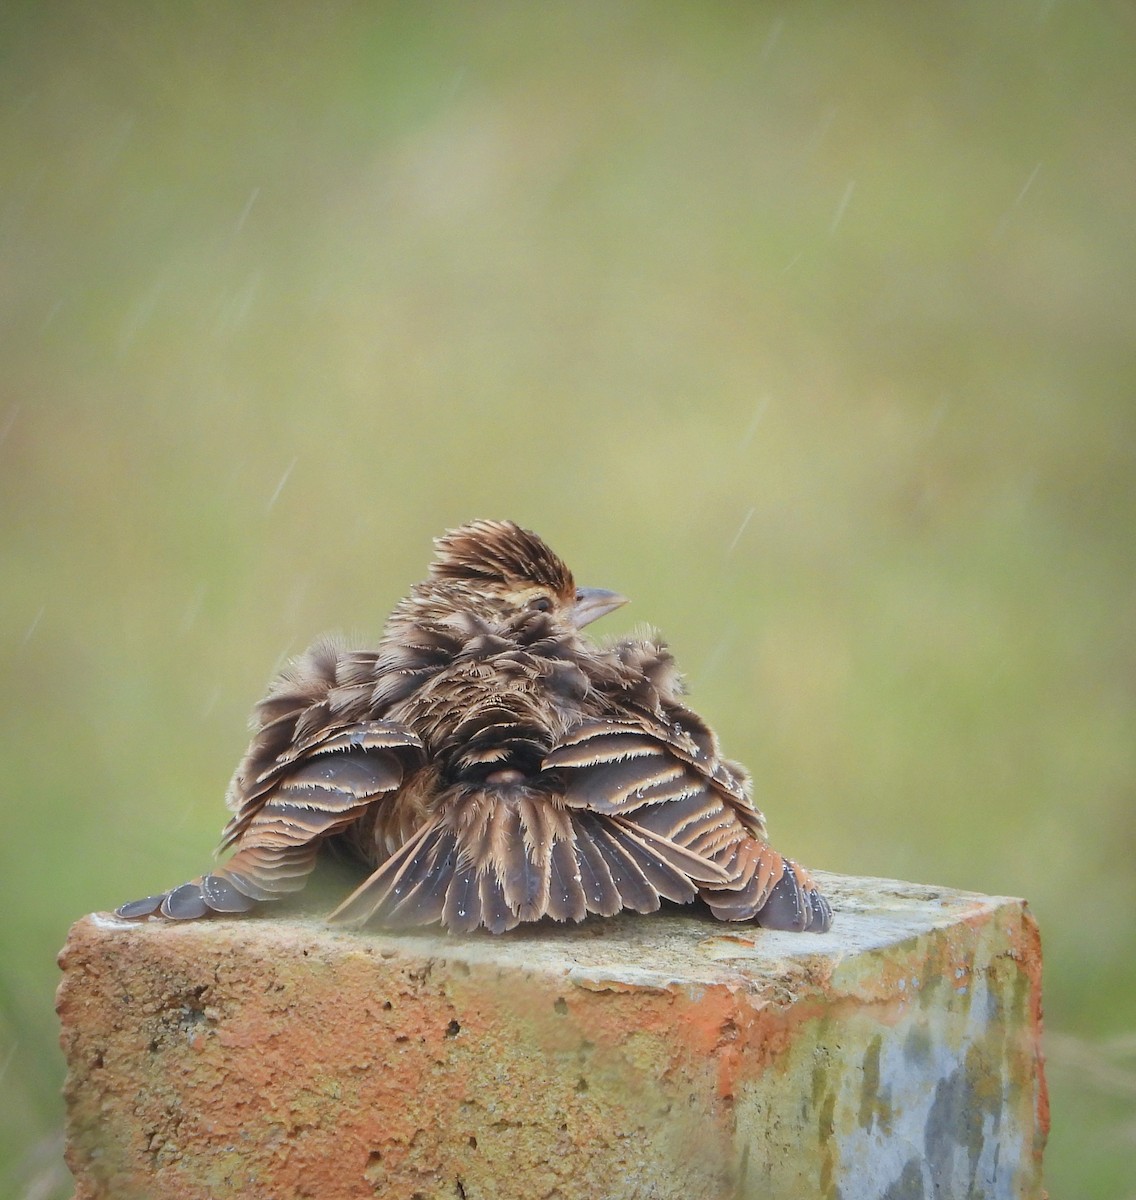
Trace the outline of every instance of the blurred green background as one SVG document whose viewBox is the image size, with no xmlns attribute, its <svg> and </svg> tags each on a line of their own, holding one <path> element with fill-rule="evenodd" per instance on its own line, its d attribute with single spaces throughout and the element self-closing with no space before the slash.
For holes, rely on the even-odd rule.
<svg viewBox="0 0 1136 1200">
<path fill-rule="evenodd" d="M 63 1197 L 54 956 L 72 919 L 197 874 L 221 829 L 223 788 L 245 742 L 245 716 L 278 663 L 327 628 L 375 635 L 391 605 L 425 569 L 432 535 L 473 516 L 509 516 L 540 531 L 588 584 L 619 588 L 635 604 L 604 623 L 612 634 L 647 620 L 665 631 L 728 751 L 750 764 L 778 846 L 816 866 L 1027 896 L 1042 926 L 1054 1118 L 1046 1176 L 1052 1196 L 1136 1197 L 1136 361 L 1136 17 L 1130 4 L 729 4 L 725 3 L 111 4 L 7 4 L 0 12 L 0 257 L 3 747 L 0 769 L 0 1196 Z"/>
</svg>

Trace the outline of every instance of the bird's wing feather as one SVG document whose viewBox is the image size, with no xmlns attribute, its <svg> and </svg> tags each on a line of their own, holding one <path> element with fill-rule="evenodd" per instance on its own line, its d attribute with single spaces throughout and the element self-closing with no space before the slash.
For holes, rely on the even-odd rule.
<svg viewBox="0 0 1136 1200">
<path fill-rule="evenodd" d="M 726 803 L 750 826 L 743 813 L 761 820 L 749 799 L 745 784 L 716 756 L 707 755 L 693 740 L 659 719 L 590 719 L 573 726 L 544 759 L 545 770 L 561 770 L 566 777 L 565 800 L 570 806 L 611 813 L 629 812 L 648 804 L 666 804 L 700 793 L 712 805 Z"/>
<path fill-rule="evenodd" d="M 599 792 L 607 788 L 611 793 L 605 807 L 634 800 L 642 804 L 636 774 L 660 789 L 658 799 L 669 798 L 669 790 L 683 780 L 689 785 L 707 784 L 734 808 L 745 825 L 757 832 L 764 832 L 763 818 L 751 801 L 746 779 L 717 753 L 716 743 L 691 737 L 688 722 L 668 722 L 648 712 L 637 712 L 633 717 L 584 720 L 569 730 L 545 760 L 545 767 L 588 768 L 589 779 L 577 778 L 574 785 L 593 787 Z M 690 719 L 699 720 L 687 710 L 682 710 Z"/>
<path fill-rule="evenodd" d="M 647 901 L 643 880 L 657 896 L 685 902 L 699 895 L 722 920 L 754 920 L 770 928 L 823 929 L 831 922 L 831 909 L 801 868 L 783 857 L 766 842 L 763 820 L 750 801 L 744 779 L 719 757 L 713 735 L 692 713 L 672 728 L 655 718 L 586 721 L 573 728 L 544 759 L 544 768 L 563 776 L 563 800 L 572 812 L 578 840 L 590 846 L 582 861 L 600 874 L 597 896 L 603 894 L 607 871 L 625 907 L 636 908 Z"/>
<path fill-rule="evenodd" d="M 230 788 L 236 810 L 222 837 L 221 850 L 244 841 L 254 830 L 265 832 L 281 824 L 302 836 L 305 830 L 312 838 L 331 833 L 348 823 L 373 801 L 397 789 L 407 775 L 424 761 L 423 743 L 414 732 L 397 722 L 376 720 L 326 726 L 321 736 L 309 738 L 302 747 L 291 747 L 265 765 L 254 775 L 239 770 Z M 255 757 L 251 748 L 245 762 Z"/>
<path fill-rule="evenodd" d="M 354 823 L 374 804 L 397 792 L 406 774 L 422 760 L 421 743 L 414 734 L 389 722 L 364 722 L 351 727 L 331 730 L 322 742 L 309 746 L 306 754 L 264 772 L 225 829 L 220 850 L 234 848 L 233 856 L 210 873 L 163 894 L 124 905 L 117 911 L 124 917 L 138 917 L 160 911 L 166 917 L 189 919 L 217 912 L 247 911 L 256 901 L 267 901 L 302 889 L 313 868 L 321 842 Z"/>
</svg>

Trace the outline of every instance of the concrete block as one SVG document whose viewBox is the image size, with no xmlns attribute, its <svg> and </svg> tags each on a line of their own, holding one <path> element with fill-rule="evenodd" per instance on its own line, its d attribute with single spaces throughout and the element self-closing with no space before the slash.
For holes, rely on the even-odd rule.
<svg viewBox="0 0 1136 1200">
<path fill-rule="evenodd" d="M 827 935 L 797 935 L 724 925 L 689 910 L 522 929 L 500 937 L 338 932 L 316 919 L 284 915 L 183 924 L 129 924 L 100 913 L 78 921 L 63 952 L 58 1007 L 68 1065 L 69 1165 L 77 1180 L 77 1200 L 194 1200 L 386 1197 L 390 1200 L 822 1198 L 893 1200 L 1040 1196 L 1041 1156 L 1048 1120 L 1041 1052 L 1040 951 L 1036 927 L 1023 902 L 889 881 L 822 876 L 838 913 Z"/>
</svg>

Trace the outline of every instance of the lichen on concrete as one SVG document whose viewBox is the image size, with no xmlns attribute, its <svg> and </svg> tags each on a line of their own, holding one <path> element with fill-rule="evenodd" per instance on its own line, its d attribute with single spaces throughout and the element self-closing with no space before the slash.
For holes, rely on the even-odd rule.
<svg viewBox="0 0 1136 1200">
<path fill-rule="evenodd" d="M 1048 1119 L 1040 1051 L 1040 954 L 1034 926 L 1022 902 L 881 881 L 824 877 L 839 914 L 830 934 L 809 937 L 722 925 L 687 910 L 480 936 L 333 932 L 316 920 L 294 917 L 133 926 L 98 914 L 76 923 L 63 954 L 59 1007 L 68 1062 L 69 1162 L 77 1180 L 77 1200 L 252 1197 L 533 1198 L 746 1197 L 1026 1197 L 1040 1194 L 1040 1158 Z"/>
</svg>

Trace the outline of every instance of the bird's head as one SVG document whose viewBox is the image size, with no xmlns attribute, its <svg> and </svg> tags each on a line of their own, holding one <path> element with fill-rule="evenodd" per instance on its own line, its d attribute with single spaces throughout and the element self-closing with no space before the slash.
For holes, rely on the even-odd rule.
<svg viewBox="0 0 1136 1200">
<path fill-rule="evenodd" d="M 535 534 L 509 521 L 477 520 L 449 531 L 435 540 L 437 550 L 428 581 L 419 587 L 423 593 L 441 598 L 448 594 L 465 609 L 499 618 L 545 613 L 554 621 L 579 629 L 627 602 L 626 598 L 607 589 L 577 587 L 567 565 Z"/>
</svg>

